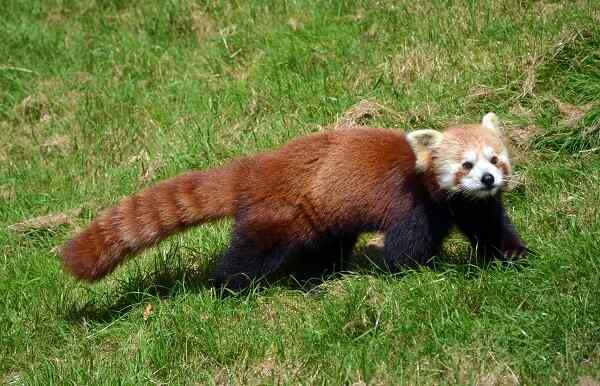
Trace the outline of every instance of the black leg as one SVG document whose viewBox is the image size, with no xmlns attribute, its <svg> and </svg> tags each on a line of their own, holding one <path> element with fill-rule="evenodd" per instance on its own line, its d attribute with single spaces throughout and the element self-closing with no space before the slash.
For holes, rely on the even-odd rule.
<svg viewBox="0 0 600 386">
<path fill-rule="evenodd" d="M 443 240 L 449 232 L 451 225 L 448 214 L 443 207 L 436 208 L 417 205 L 410 210 L 408 215 L 399 215 L 385 231 L 384 258 L 388 269 L 395 272 L 402 266 L 409 266 L 428 265 L 432 256 L 439 248 Z"/>
<path fill-rule="evenodd" d="M 279 248 L 273 247 L 266 249 L 261 248 L 254 242 L 238 231 L 234 233 L 232 243 L 228 250 L 217 265 L 213 277 L 217 285 L 237 291 L 244 289 L 254 281 L 259 281 L 266 278 L 277 272 L 290 256 L 291 252 L 291 248 Z"/>
<path fill-rule="evenodd" d="M 350 255 L 359 236 L 355 234 L 349 234 L 341 237 L 327 236 L 305 244 L 297 254 L 289 268 L 289 273 L 299 280 L 305 280 L 313 278 L 321 278 L 326 275 L 342 270 L 346 267 Z"/>
<path fill-rule="evenodd" d="M 454 219 L 458 227 L 469 239 L 478 256 L 487 259 L 495 257 L 518 257 L 524 255 L 528 250 L 503 207 L 501 197 L 500 196 L 482 200 L 467 200 L 463 198 L 457 198 L 452 204 Z"/>
</svg>

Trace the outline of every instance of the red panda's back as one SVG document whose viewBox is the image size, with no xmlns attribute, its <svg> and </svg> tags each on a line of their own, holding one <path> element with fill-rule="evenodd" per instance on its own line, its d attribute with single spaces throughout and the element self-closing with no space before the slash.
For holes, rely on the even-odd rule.
<svg viewBox="0 0 600 386">
<path fill-rule="evenodd" d="M 377 221 L 384 216 L 390 201 L 401 189 L 400 185 L 415 174 L 415 156 L 403 133 L 385 129 L 358 128 L 335 131 L 332 136 L 329 150 L 312 182 L 311 192 L 313 199 L 333 222 L 348 223 L 354 221 L 357 217 L 369 221 Z"/>
<path fill-rule="evenodd" d="M 403 134 L 391 130 L 367 128 L 351 128 L 313 134 L 293 140 L 278 150 L 257 155 L 244 160 L 238 176 L 241 209 L 252 206 L 254 229 L 260 230 L 259 223 L 269 224 L 269 233 L 286 233 L 297 227 L 302 228 L 301 232 L 308 232 L 311 228 L 354 223 L 358 220 L 376 221 L 382 217 L 393 193 L 400 191 L 400 184 L 415 173 L 415 157 Z M 276 230 L 273 224 L 280 224 Z"/>
</svg>

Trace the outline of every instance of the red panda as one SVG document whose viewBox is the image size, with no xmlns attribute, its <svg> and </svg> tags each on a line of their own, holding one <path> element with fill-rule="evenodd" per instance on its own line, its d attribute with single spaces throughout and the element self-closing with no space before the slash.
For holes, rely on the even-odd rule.
<svg viewBox="0 0 600 386">
<path fill-rule="evenodd" d="M 426 129 L 408 133 L 376 128 L 351 128 L 312 134 L 293 140 L 279 149 L 236 160 L 220 168 L 189 172 L 160 183 L 122 200 L 114 207 L 103 212 L 84 230 L 61 247 L 64 266 L 77 278 L 94 282 L 111 272 L 126 258 L 181 230 L 229 215 L 234 218 L 231 244 L 217 265 L 214 276 L 217 283 L 239 290 L 255 279 L 283 273 L 301 276 L 322 272 L 337 264 L 352 251 L 361 232 L 379 231 L 385 234 L 384 256 L 389 269 L 394 270 L 404 265 L 427 264 L 453 226 L 463 232 L 481 255 L 520 256 L 527 250 L 502 205 L 501 192 L 512 171 L 502 139 L 496 114 L 488 113 L 479 124 L 451 126 L 443 132 Z"/>
</svg>

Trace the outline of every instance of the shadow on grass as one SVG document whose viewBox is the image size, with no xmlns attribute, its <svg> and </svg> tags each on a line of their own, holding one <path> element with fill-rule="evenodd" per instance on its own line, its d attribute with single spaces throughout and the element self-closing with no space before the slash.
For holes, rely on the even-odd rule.
<svg viewBox="0 0 600 386">
<path fill-rule="evenodd" d="M 211 273 L 215 262 L 219 260 L 221 254 L 201 258 L 196 251 L 187 259 L 178 247 L 158 256 L 153 265 L 154 269 L 146 271 L 140 268 L 117 281 L 117 286 L 103 292 L 92 293 L 91 300 L 83 304 L 76 301 L 66 307 L 65 318 L 75 323 L 87 320 L 99 322 L 110 322 L 121 318 L 141 305 L 153 302 L 158 298 L 162 299 L 175 297 L 184 294 L 212 291 L 216 298 L 243 301 L 249 296 L 256 295 L 269 288 L 277 288 L 297 290 L 307 293 L 319 293 L 319 287 L 326 281 L 348 274 L 361 274 L 385 277 L 392 275 L 394 279 L 399 279 L 420 269 L 428 269 L 443 272 L 451 270 L 462 274 L 469 279 L 476 279 L 484 269 L 520 269 L 526 261 L 481 261 L 464 254 L 460 255 L 444 253 L 439 255 L 425 268 L 417 267 L 404 270 L 392 274 L 384 262 L 382 248 L 371 245 L 357 247 L 349 260 L 345 270 L 326 273 L 318 277 L 311 277 L 298 280 L 290 275 L 270 280 L 265 279 L 255 282 L 247 289 L 236 293 L 219 287 L 211 279 Z"/>
<path fill-rule="evenodd" d="M 110 288 L 97 290 L 93 287 L 89 287 L 89 301 L 82 304 L 81 301 L 75 300 L 66 306 L 65 318 L 73 322 L 80 322 L 84 320 L 90 320 L 98 322 L 108 322 L 122 317 L 141 304 L 151 303 L 157 299 L 167 299 L 186 293 L 195 293 L 216 288 L 210 279 L 210 273 L 212 269 L 212 262 L 217 260 L 221 256 L 200 256 L 197 251 L 193 251 L 191 258 L 186 254 L 182 253 L 178 246 L 166 252 L 158 254 L 149 270 L 147 266 L 136 268 L 121 278 L 116 279 L 116 284 Z"/>
</svg>

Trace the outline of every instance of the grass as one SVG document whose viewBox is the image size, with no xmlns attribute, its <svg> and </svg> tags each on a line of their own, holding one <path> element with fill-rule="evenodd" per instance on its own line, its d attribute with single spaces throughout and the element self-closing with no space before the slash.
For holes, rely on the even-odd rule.
<svg viewBox="0 0 600 386">
<path fill-rule="evenodd" d="M 0 182 L 0 382 L 11 384 L 342 384 L 559 384 L 600 385 L 600 189 L 600 8 L 596 2 L 346 1 L 221 2 L 217 1 L 20 1 L 5 3 L 0 28 Z M 522 184 L 505 196 L 509 210 L 524 238 L 536 252 L 525 265 L 478 267 L 468 264 L 469 248 L 459 236 L 453 237 L 435 267 L 393 276 L 365 266 L 305 288 L 283 283 L 224 298 L 205 284 L 205 273 L 227 243 L 230 222 L 217 222 L 173 239 L 132 261 L 99 285 L 86 286 L 65 275 L 52 249 L 116 199 L 183 170 L 216 166 L 234 157 L 279 146 L 291 138 L 330 127 L 353 106 L 366 99 L 385 107 L 363 118 L 371 125 L 402 129 L 441 128 L 454 121 L 474 121 L 492 109 L 505 120 Z M 19 231 L 8 226 L 51 213 L 68 213 L 66 220 Z"/>
</svg>

